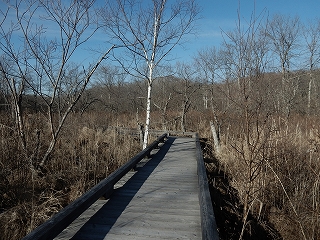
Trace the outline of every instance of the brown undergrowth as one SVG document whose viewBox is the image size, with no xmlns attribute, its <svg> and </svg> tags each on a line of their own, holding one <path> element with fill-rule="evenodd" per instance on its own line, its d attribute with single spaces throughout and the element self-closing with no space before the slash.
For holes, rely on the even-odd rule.
<svg viewBox="0 0 320 240">
<path fill-rule="evenodd" d="M 78 197 L 108 175 L 141 150 L 139 136 L 131 135 L 122 132 L 121 127 L 137 129 L 137 120 L 142 120 L 144 116 L 137 118 L 136 114 L 125 113 L 120 115 L 103 112 L 96 111 L 81 113 L 71 113 L 60 134 L 54 150 L 45 166 L 39 169 L 36 173 L 29 168 L 31 163 L 35 166 L 39 163 L 47 148 L 50 140 L 49 131 L 46 117 L 41 113 L 25 113 L 24 117 L 26 138 L 28 149 L 27 155 L 23 153 L 19 141 L 19 137 L 15 129 L 14 122 L 5 114 L 0 116 L 0 199 L 0 239 L 20 239 Z M 201 131 L 206 127 L 204 117 L 197 114 L 190 118 L 188 127 L 194 131 Z M 157 111 L 152 116 L 155 120 L 150 127 L 154 129 L 162 129 L 163 123 L 155 121 L 159 118 Z M 167 126 L 169 130 L 178 130 L 174 121 Z M 155 136 L 150 136 L 150 142 L 155 141 Z"/>
<path fill-rule="evenodd" d="M 207 174 L 210 192 L 219 234 L 220 240 L 238 240 L 240 236 L 242 228 L 242 212 L 243 208 L 238 192 L 230 183 L 231 177 L 225 170 L 218 160 L 214 157 L 212 149 L 212 143 L 207 139 L 201 139 L 201 144 L 204 155 L 204 159 L 207 170 Z M 242 239 L 259 239 L 263 240 L 276 239 L 281 239 L 280 235 L 276 230 L 272 224 L 264 219 L 259 219 L 252 215 L 251 214 L 248 218 L 247 226 Z"/>
<path fill-rule="evenodd" d="M 10 128 L 10 123 L 3 124 L 0 133 L 2 155 L 0 163 L 2 166 L 0 172 L 0 239 L 20 239 L 64 207 L 77 198 L 112 172 L 141 150 L 139 138 L 121 133 L 117 128 L 108 128 L 112 123 L 117 123 L 116 119 L 103 118 L 97 114 L 82 115 L 81 122 L 79 116 L 71 116 L 62 132 L 48 163 L 40 170 L 35 173 L 31 171 L 29 163 L 21 153 L 17 138 Z M 39 150 L 32 160 L 36 163 L 47 143 L 44 126 L 40 136 L 41 140 Z M 32 124 L 45 125 L 34 115 L 28 115 L 26 119 L 26 124 Z M 32 145 L 32 132 L 29 136 L 30 147 Z M 125 122 L 123 117 L 122 123 L 130 126 L 129 121 Z"/>
<path fill-rule="evenodd" d="M 215 158 L 209 124 L 210 114 L 206 113 L 190 112 L 187 122 L 188 131 L 197 131 L 203 139 L 202 142 L 213 204 L 221 239 L 319 239 L 320 235 L 320 131 L 317 118 L 302 118 L 298 116 L 288 119 L 272 116 L 263 124 L 248 125 L 256 128 L 247 135 L 248 142 L 243 142 L 243 128 L 240 127 L 242 119 L 236 116 L 225 120 L 221 130 L 221 154 Z M 53 215 L 140 151 L 139 137 L 128 135 L 118 131 L 119 127 L 137 128 L 135 114 L 116 115 L 94 112 L 81 115 L 73 114 L 66 123 L 55 149 L 45 167 L 36 175 L 30 171 L 30 162 L 22 154 L 17 135 L 14 130 L 14 124 L 1 116 L 0 141 L 0 239 L 19 239 Z M 45 119 L 39 113 L 25 116 L 27 138 L 33 162 L 39 161 L 48 144 Z M 155 121 L 151 127 L 155 129 L 161 129 L 163 123 Z M 37 133 L 33 129 L 41 129 L 39 147 L 37 143 Z M 166 126 L 168 130 L 178 130 L 176 124 Z M 155 112 L 152 119 L 160 119 Z M 244 202 L 247 202 L 247 211 L 244 210 Z M 248 216 L 243 215 L 247 212 Z"/>
<path fill-rule="evenodd" d="M 278 117 L 272 117 L 268 128 L 263 129 L 256 127 L 259 138 L 253 133 L 249 136 L 249 145 L 244 142 L 240 131 L 235 124 L 229 127 L 230 131 L 228 137 L 222 136 L 221 152 L 216 159 L 211 138 L 203 143 L 213 203 L 217 217 L 218 226 L 222 239 L 319 239 L 320 235 L 320 161 L 320 136 L 316 118 L 308 118 L 295 116 L 289 119 Z M 248 204 L 245 212 L 244 203 Z M 242 123 L 240 118 L 237 123 Z"/>
</svg>

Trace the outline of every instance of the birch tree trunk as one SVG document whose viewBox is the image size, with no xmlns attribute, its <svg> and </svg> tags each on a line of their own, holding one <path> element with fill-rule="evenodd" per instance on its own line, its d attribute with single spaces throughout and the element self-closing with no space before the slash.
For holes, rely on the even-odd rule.
<svg viewBox="0 0 320 240">
<path fill-rule="evenodd" d="M 144 133 L 143 149 L 145 149 L 147 147 L 148 141 L 149 129 L 150 121 L 151 105 L 151 95 L 152 85 L 150 82 L 148 85 L 147 101 L 146 116 L 145 130 Z"/>
<path fill-rule="evenodd" d="M 220 143 L 219 136 L 217 130 L 213 121 L 211 119 L 210 123 L 210 126 L 213 138 L 214 144 L 214 148 L 217 155 L 221 154 L 220 153 Z"/>
<path fill-rule="evenodd" d="M 26 153 L 27 147 L 26 139 L 25 134 L 23 117 L 22 112 L 22 95 L 24 88 L 24 82 L 22 82 L 19 90 L 17 90 L 15 81 L 12 77 L 11 80 L 11 84 L 10 86 L 11 92 L 13 99 L 12 104 L 14 108 L 15 117 L 16 121 L 17 128 L 19 135 L 22 147 L 24 152 Z"/>
</svg>

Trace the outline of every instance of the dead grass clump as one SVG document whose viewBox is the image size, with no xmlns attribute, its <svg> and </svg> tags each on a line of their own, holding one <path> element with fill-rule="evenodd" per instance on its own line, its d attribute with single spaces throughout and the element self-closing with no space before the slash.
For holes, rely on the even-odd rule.
<svg viewBox="0 0 320 240">
<path fill-rule="evenodd" d="M 294 224 L 298 225 L 299 231 L 294 233 L 294 235 L 290 235 L 289 231 L 283 231 L 282 234 L 286 236 L 286 239 L 299 235 L 301 239 L 316 239 L 319 234 L 320 221 L 319 220 L 320 210 L 318 206 L 320 202 L 319 189 L 320 157 L 320 153 L 314 150 L 314 144 L 319 136 L 310 133 L 315 131 L 305 125 L 301 128 L 299 124 L 295 123 L 295 125 L 291 125 L 287 130 L 282 132 L 273 142 L 274 156 L 269 162 L 269 174 L 274 177 L 273 183 L 269 185 L 267 196 L 274 196 L 268 200 L 272 205 L 277 207 L 284 219 L 288 219 Z M 279 229 L 284 229 L 280 225 Z M 276 221 L 274 223 L 280 223 Z"/>
<path fill-rule="evenodd" d="M 63 208 L 60 203 L 61 193 L 59 192 L 54 193 L 52 192 L 42 192 L 37 198 L 30 202 L 21 203 L 0 215 L 0 228 L 1 232 L 0 239 L 20 239 L 35 228 L 45 221 L 49 219 L 52 215 L 56 213 Z"/>
<path fill-rule="evenodd" d="M 202 139 L 202 147 L 204 154 L 204 158 L 206 165 L 210 191 L 212 203 L 214 211 L 220 238 L 222 240 L 239 240 L 241 234 L 243 239 L 281 239 L 279 234 L 270 223 L 270 222 L 255 215 L 251 214 L 247 217 L 246 226 L 242 234 L 243 224 L 242 218 L 243 210 L 243 205 L 240 198 L 239 193 L 232 185 L 231 182 L 233 181 L 232 176 L 227 173 L 219 160 L 215 158 L 212 150 L 213 142 L 209 139 Z"/>
<path fill-rule="evenodd" d="M 0 223 L 1 233 L 0 238 L 1 240 L 12 239 L 20 239 L 27 234 L 27 229 L 24 229 L 20 227 L 23 226 L 27 226 L 29 225 L 29 221 L 28 217 L 30 213 L 28 210 L 31 207 L 21 204 L 1 214 L 0 215 Z"/>
</svg>

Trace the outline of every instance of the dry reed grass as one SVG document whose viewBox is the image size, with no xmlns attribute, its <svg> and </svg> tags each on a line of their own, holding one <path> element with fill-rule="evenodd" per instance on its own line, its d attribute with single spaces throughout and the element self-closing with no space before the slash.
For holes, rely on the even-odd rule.
<svg viewBox="0 0 320 240">
<path fill-rule="evenodd" d="M 249 200 L 249 211 L 261 220 L 266 219 L 271 221 L 284 239 L 320 239 L 320 210 L 319 206 L 320 200 L 320 193 L 319 183 L 320 177 L 320 154 L 319 150 L 320 144 L 319 128 L 316 123 L 316 119 L 309 119 L 297 117 L 290 119 L 285 119 L 278 117 L 270 119 L 270 124 L 261 126 L 261 130 L 252 132 L 250 136 L 250 142 L 251 146 L 248 146 L 243 137 L 241 129 L 230 126 L 228 139 L 224 139 L 224 144 L 221 152 L 220 159 L 225 168 L 224 170 L 232 176 L 231 186 L 237 189 L 242 203 Z M 256 137 L 259 131 L 260 136 Z M 256 128 L 258 126 L 250 126 Z"/>
<path fill-rule="evenodd" d="M 221 153 L 219 157 L 221 171 L 230 176 L 230 187 L 236 189 L 241 201 L 248 197 L 250 214 L 255 215 L 262 226 L 267 221 L 271 222 L 284 239 L 320 239 L 320 129 L 318 125 L 319 118 L 302 118 L 298 116 L 288 119 L 277 117 L 269 118 L 267 122 L 258 126 L 250 125 L 256 129 L 250 132 L 249 138 L 251 145 L 244 141 L 241 119 L 234 116 L 223 121 Z M 141 148 L 138 137 L 130 137 L 120 134 L 114 129 L 108 129 L 109 126 L 137 128 L 137 118 L 135 114 L 106 116 L 105 113 L 94 112 L 81 115 L 73 114 L 66 123 L 55 150 L 51 156 L 42 176 L 33 176 L 29 168 L 29 162 L 24 158 L 12 123 L 4 119 L 0 128 L 0 202 L 1 206 L 0 225 L 1 239 L 19 239 L 53 214 L 81 195 L 92 186 L 105 177 L 131 157 L 135 155 Z M 32 154 L 36 162 L 45 149 L 48 137 L 45 130 L 47 126 L 44 117 L 40 115 L 28 115 L 27 122 L 28 141 L 31 151 L 38 150 Z M 192 109 L 187 117 L 188 131 L 198 131 L 203 138 L 211 138 L 209 120 L 213 118 L 209 112 L 198 112 Z M 179 130 L 177 122 L 173 121 L 167 123 L 167 130 Z M 154 121 L 150 128 L 157 129 L 162 129 L 163 125 L 161 121 Z M 40 147 L 37 146 L 37 135 L 34 129 L 41 129 Z M 154 112 L 151 118 L 160 120 L 160 113 Z M 179 114 L 169 113 L 174 117 Z M 138 117 L 143 120 L 143 115 Z M 236 209 L 240 206 L 232 206 Z"/>
<path fill-rule="evenodd" d="M 0 171 L 0 207 L 1 211 L 0 218 L 0 239 L 19 239 L 48 219 L 55 213 L 80 196 L 86 191 L 108 175 L 141 150 L 139 139 L 121 134 L 115 130 L 108 130 L 107 127 L 113 124 L 117 126 L 122 125 L 132 125 L 133 120 L 120 116 L 106 116 L 99 113 L 86 113 L 81 116 L 77 114 L 71 115 L 67 121 L 48 163 L 37 176 L 30 169 L 30 163 L 25 157 L 21 150 L 18 139 L 14 132 L 10 122 L 2 125 L 0 129 L 0 146 L 1 154 L 0 165 L 3 166 Z M 49 139 L 47 135 L 45 118 L 41 115 L 26 115 L 25 120 L 28 146 L 33 163 L 38 162 L 45 150 Z M 39 142 L 35 129 L 41 129 Z M 121 125 L 119 119 L 123 120 Z"/>
</svg>

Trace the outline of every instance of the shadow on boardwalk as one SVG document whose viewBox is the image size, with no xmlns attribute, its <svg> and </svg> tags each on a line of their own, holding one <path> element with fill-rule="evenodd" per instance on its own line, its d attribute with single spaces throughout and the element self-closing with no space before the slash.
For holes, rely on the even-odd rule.
<svg viewBox="0 0 320 240">
<path fill-rule="evenodd" d="M 163 146 L 155 155 L 155 156 L 145 163 L 146 164 L 142 167 L 137 166 L 137 171 L 121 188 L 115 189 L 110 200 L 105 203 L 81 228 L 71 239 L 86 239 L 86 236 L 94 234 L 94 239 L 104 239 L 107 234 L 125 209 L 144 183 L 145 181 L 159 164 L 162 160 L 168 151 L 176 138 L 170 137 Z"/>
</svg>

